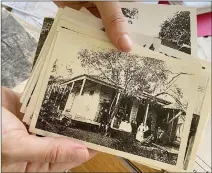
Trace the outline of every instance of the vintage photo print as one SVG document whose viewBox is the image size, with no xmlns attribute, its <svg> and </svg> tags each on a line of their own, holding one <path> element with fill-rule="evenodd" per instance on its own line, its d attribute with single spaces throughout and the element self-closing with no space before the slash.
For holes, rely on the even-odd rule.
<svg viewBox="0 0 212 173">
<path fill-rule="evenodd" d="M 98 29 L 102 28 L 102 23 L 97 18 L 93 19 L 93 17 L 73 9 L 66 7 L 64 10 L 60 9 L 57 15 L 55 20 L 54 25 L 58 25 L 58 21 L 62 21 L 63 25 L 62 23 L 61 25 L 66 28 L 73 29 L 76 31 L 81 30 L 83 30 L 83 34 L 84 33 L 91 34 L 100 39 L 110 42 L 106 35 L 107 34 L 100 33 L 96 33 Z M 138 34 L 132 33 L 131 35 L 135 43 L 141 45 L 141 47 L 144 47 L 154 51 L 158 50 L 161 44 L 159 39 L 148 36 L 142 34 Z M 41 71 L 36 69 L 42 67 L 42 63 L 40 63 L 39 67 L 34 68 L 36 72 L 35 73 L 40 73 L 38 72 Z M 22 104 L 26 94 L 26 89 L 21 99 Z M 46 51 L 42 51 L 40 56 L 38 57 L 46 57 L 42 53 Z M 31 94 L 32 90 L 32 86 L 31 89 L 29 93 L 27 99 Z M 86 28 L 90 28 L 90 33 L 86 30 Z M 49 43 L 47 44 L 46 44 L 48 48 L 42 49 L 45 50 L 49 48 L 50 47 L 48 47 Z M 75 27 L 73 24 L 73 23 L 77 25 Z M 86 21 L 85 23 L 85 19 L 87 19 Z M 27 84 L 27 88 L 29 87 Z M 90 23 L 88 22 L 91 21 Z M 46 58 L 41 58 L 44 59 Z M 34 72 L 33 75 L 34 76 Z"/>
<path fill-rule="evenodd" d="M 196 16 L 196 12 L 195 8 L 189 8 L 181 6 L 173 5 L 154 5 L 138 3 L 125 2 L 121 2 L 122 11 L 127 20 L 128 24 L 130 30 L 160 39 L 162 45 L 166 46 L 191 55 L 196 56 L 197 54 L 197 39 Z"/>
<path fill-rule="evenodd" d="M 35 55 L 33 63 L 33 66 L 35 66 L 35 64 L 42 48 L 46 39 L 51 28 L 54 21 L 54 19 L 52 18 L 44 18 L 43 25 L 41 30 L 40 37 L 38 43 L 37 49 Z"/>
<path fill-rule="evenodd" d="M 196 157 L 198 157 L 197 153 L 198 149 L 199 146 L 202 141 L 202 135 L 198 135 L 201 134 L 203 134 L 204 130 L 207 133 L 205 128 L 208 123 L 211 119 L 210 120 L 211 112 L 211 86 L 210 84 L 207 88 L 206 94 L 205 97 L 201 110 L 199 118 L 197 114 L 196 116 L 196 111 L 194 115 L 193 114 L 191 129 L 189 135 L 186 152 L 184 164 L 184 170 L 190 171 L 193 170 L 196 161 Z M 210 169 L 212 168 L 210 167 L 209 167 Z M 199 163 L 201 163 L 200 161 Z M 211 83 L 211 80 L 210 81 Z M 199 122 L 196 122 L 197 121 Z"/>
<path fill-rule="evenodd" d="M 89 35 L 92 37 L 94 37 L 107 42 L 111 42 L 110 41 L 107 36 L 106 33 L 98 29 L 95 29 L 89 25 L 89 26 L 86 25 L 73 19 L 72 18 L 70 22 L 70 18 L 66 17 L 65 15 L 61 15 L 59 20 L 57 24 L 57 28 L 65 28 L 77 32 Z M 38 97 L 37 96 L 37 91 L 39 91 L 42 83 L 42 79 L 43 75 L 39 76 L 39 74 L 42 74 L 40 69 L 40 71 L 36 71 L 37 75 L 37 81 L 35 79 L 33 83 L 37 86 L 35 87 L 31 86 L 31 90 L 28 93 L 22 105 L 21 111 L 25 113 L 24 118 L 24 122 L 29 123 L 30 121 L 30 117 L 32 114 L 34 110 L 35 105 L 34 101 L 29 103 L 29 99 Z M 141 48 L 147 48 L 151 50 L 156 51 L 159 49 L 160 45 L 160 40 L 147 36 L 139 34 L 140 35 L 136 34 L 135 37 L 137 40 L 141 40 L 139 42 L 141 46 Z M 47 58 L 41 61 L 43 65 L 39 66 L 41 67 L 45 69 L 47 65 L 49 60 Z M 34 82 L 38 81 L 38 83 Z M 46 54 L 47 56 L 47 51 Z"/>
<path fill-rule="evenodd" d="M 103 42 L 90 37 L 61 29 L 54 47 L 49 65 L 45 75 L 31 123 L 30 127 L 30 131 L 45 136 L 67 136 L 85 142 L 88 147 L 124 157 L 128 157 L 134 160 L 140 161 L 142 156 L 142 161 L 151 164 L 159 163 L 164 168 L 176 168 L 177 163 L 184 155 L 185 149 L 184 145 L 187 141 L 195 100 L 197 85 L 199 81 L 198 74 L 199 65 L 185 61 L 178 61 L 145 49 L 141 50 L 140 47 L 134 47 L 132 53 L 121 52 L 116 49 L 109 43 Z"/>
<path fill-rule="evenodd" d="M 190 160 L 195 160 L 191 158 L 197 157 L 196 156 L 196 151 L 197 153 L 196 145 L 198 145 L 199 144 L 197 134 L 201 134 L 204 129 L 203 126 L 207 123 L 206 119 L 208 118 L 210 106 L 207 105 L 209 104 L 210 105 L 210 98 L 207 97 L 207 95 L 211 95 L 211 91 L 207 88 L 210 88 L 211 65 L 210 62 L 208 62 L 204 60 L 198 59 L 182 52 L 177 51 L 171 48 L 165 46 L 161 46 L 158 51 L 163 54 L 171 58 L 186 59 L 192 61 L 196 61 L 200 63 L 201 64 L 201 68 L 200 81 L 199 81 L 197 98 L 194 111 L 190 129 L 188 140 L 186 147 L 186 152 L 184 160 L 184 169 L 187 170 Z"/>
<path fill-rule="evenodd" d="M 54 37 L 50 48 L 49 51 L 46 56 L 46 60 L 43 63 L 43 67 L 40 72 L 41 74 L 38 78 L 37 83 L 36 81 L 36 86 L 34 87 L 32 92 L 29 98 L 29 100 L 25 101 L 26 105 L 25 106 L 23 102 L 22 109 L 25 108 L 24 116 L 23 121 L 24 122 L 29 125 L 31 121 L 31 118 L 33 114 L 38 97 L 38 95 L 40 91 L 42 83 L 43 83 L 44 75 L 45 74 L 47 70 L 48 62 L 50 61 L 50 57 L 51 53 L 53 50 L 55 42 L 57 37 L 57 32 Z"/>
<path fill-rule="evenodd" d="M 73 20 L 77 20 L 77 22 L 82 23 L 90 27 L 98 29 L 102 31 L 105 31 L 103 24 L 101 19 L 97 18 L 91 14 L 89 15 L 83 12 L 75 10 L 71 8 L 67 7 L 65 7 L 63 12 L 64 16 L 69 17 L 70 22 L 73 22 Z M 140 32 L 136 32 L 129 30 L 129 35 L 131 38 L 134 44 L 136 44 L 148 49 L 155 51 L 157 51 L 161 45 L 161 40 L 158 38 L 153 37 Z M 108 40 L 109 42 L 111 41 L 109 40 Z"/>
<path fill-rule="evenodd" d="M 58 19 L 61 14 L 62 10 L 60 9 L 59 9 L 55 18 L 53 22 L 53 26 L 51 26 L 51 30 L 49 31 L 47 37 L 46 35 L 46 39 L 44 36 L 45 42 L 44 40 L 44 45 L 47 45 L 42 47 L 40 51 L 38 49 L 39 54 L 34 63 L 34 64 L 31 75 L 30 76 L 29 80 L 28 80 L 23 93 L 20 99 L 20 102 L 23 103 L 26 99 L 28 103 L 28 98 L 29 98 L 33 90 L 36 83 L 37 76 L 39 76 L 39 73 L 42 67 L 43 63 L 41 62 L 44 58 L 45 60 L 46 52 L 49 48 L 53 39 L 53 34 L 54 36 L 55 29 Z M 50 23 L 49 25 L 51 25 Z"/>
<path fill-rule="evenodd" d="M 194 158 L 196 158 L 196 155 L 198 147 L 201 141 L 201 135 L 198 134 L 202 134 L 204 130 L 208 120 L 211 115 L 211 78 L 210 76 L 206 77 L 207 75 L 206 73 L 202 73 L 201 78 L 204 78 L 200 80 L 203 82 L 203 83 L 199 85 L 198 90 L 197 100 L 196 104 L 196 108 L 193 115 L 191 126 L 188 139 L 187 145 L 184 162 L 184 169 L 186 170 L 190 170 L 193 168 L 194 164 Z M 202 75 L 206 74 L 205 75 L 205 76 Z"/>
</svg>

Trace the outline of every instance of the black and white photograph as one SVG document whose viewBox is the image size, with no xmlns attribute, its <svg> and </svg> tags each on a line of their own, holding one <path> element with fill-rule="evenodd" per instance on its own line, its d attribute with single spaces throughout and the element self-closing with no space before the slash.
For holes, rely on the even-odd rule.
<svg viewBox="0 0 212 173">
<path fill-rule="evenodd" d="M 86 26 L 99 29 L 102 31 L 105 31 L 105 29 L 103 25 L 101 20 L 92 15 L 86 15 L 88 14 L 80 11 L 79 11 L 66 7 L 64 10 L 63 15 L 69 17 L 69 20 L 72 19 L 71 21 L 73 24 L 73 19 L 76 20 L 77 18 L 77 22 L 82 23 Z M 153 51 L 157 51 L 160 48 L 161 44 L 161 39 L 154 37 L 150 36 L 152 35 L 147 35 L 144 33 L 139 32 L 135 32 L 134 30 L 131 31 L 130 27 L 129 29 L 129 35 L 131 38 L 134 44 L 140 45 L 142 47 L 149 49 Z M 129 12 L 129 15 L 133 15 L 131 14 L 134 13 L 138 14 L 138 10 L 137 12 L 131 11 L 133 12 Z M 134 19 L 136 17 L 130 17 Z M 123 9 L 122 12 L 124 13 Z M 72 15 L 72 16 L 70 15 L 71 13 Z M 74 15 L 74 19 L 73 17 Z"/>
<path fill-rule="evenodd" d="M 24 27 L 12 13 L 3 8 L 1 14 L 2 14 L 1 19 L 2 28 L 1 37 L 1 41 L 2 73 L 2 79 L 1 81 L 3 86 L 10 88 L 13 88 L 27 79 L 32 68 L 31 59 L 37 46 L 37 42 L 35 38 Z"/>
<path fill-rule="evenodd" d="M 133 9 L 127 8 L 121 8 L 123 15 L 129 20 L 127 21 L 129 24 L 133 24 L 133 19 L 138 19 L 139 12 L 137 8 L 131 8 Z"/>
<path fill-rule="evenodd" d="M 54 21 L 54 19 L 52 18 L 44 18 L 43 25 L 41 30 L 40 37 L 38 43 L 38 44 L 35 55 L 33 63 L 33 67 L 34 67 L 38 57 L 40 53 L 46 39 L 51 28 Z"/>
<path fill-rule="evenodd" d="M 51 72 L 46 75 L 40 93 L 35 112 L 39 111 L 37 116 L 34 114 L 30 127 L 31 131 L 42 134 L 50 133 L 71 137 L 76 139 L 108 148 L 130 154 L 172 165 L 176 165 L 183 140 L 185 143 L 184 135 L 190 130 L 186 127 L 187 119 L 191 118 L 193 112 L 187 112 L 189 106 L 194 105 L 194 101 L 190 97 L 196 90 L 198 81 L 194 69 L 187 64 L 150 51 L 145 49 L 141 51 L 139 47 L 130 53 L 120 52 L 115 49 L 108 43 L 103 42 L 71 32 L 60 32 L 55 46 L 52 58 Z M 68 41 L 67 37 L 75 41 L 75 43 Z M 68 56 L 67 51 L 71 52 Z M 83 39 L 83 46 L 81 41 Z"/>
<path fill-rule="evenodd" d="M 85 25 L 77 21 L 71 20 L 71 22 L 70 23 L 70 18 L 67 18 L 66 13 L 70 10 L 71 12 L 75 12 L 78 14 L 79 12 L 75 10 L 71 10 L 70 8 L 66 8 L 69 10 L 64 14 L 59 17 L 62 22 L 58 22 L 58 23 L 62 28 L 66 28 L 85 34 L 85 33 L 90 35 L 93 37 L 109 42 L 109 41 L 105 33 L 96 29 L 94 29 L 88 26 L 88 28 L 84 30 L 84 27 L 80 27 L 81 25 L 87 27 L 87 25 Z M 31 120 L 30 121 L 30 116 L 31 118 L 35 106 L 35 102 L 30 102 L 31 98 L 35 98 L 37 97 L 37 93 L 38 92 L 34 93 L 34 87 L 31 85 L 27 95 L 24 100 L 22 105 L 21 112 L 25 113 L 24 118 L 24 123 L 25 121 L 28 125 Z M 159 48 L 161 44 L 159 39 L 152 38 L 152 37 L 141 34 L 132 34 L 133 39 L 138 41 L 141 46 L 141 48 L 147 48 L 153 51 L 157 51 Z M 42 39 L 42 38 L 46 38 L 48 33 L 47 34 L 45 29 L 45 32 L 41 37 L 41 45 L 37 48 L 41 49 L 42 44 L 45 40 Z M 43 28 L 47 27 L 47 30 L 50 26 L 51 28 L 51 19 L 48 19 L 50 23 L 48 22 L 47 21 L 48 25 L 44 24 Z M 48 60 L 42 60 L 42 64 L 48 64 Z M 38 88 L 34 79 L 34 83 L 36 86 L 36 91 L 39 91 L 40 85 Z M 72 24 L 76 22 L 76 25 L 80 25 L 77 29 L 76 26 Z M 46 56 L 42 55 L 43 57 L 47 57 L 47 53 L 46 52 Z M 38 82 L 41 84 L 43 82 Z M 37 71 L 38 73 L 41 71 Z M 47 63 L 44 62 L 47 61 Z"/>
<path fill-rule="evenodd" d="M 209 19 L 211 11 L 200 10 L 207 3 L 165 2 L 158 1 L 152 2 L 125 1 L 109 2 L 77 2 L 54 1 L 50 2 L 2 2 L 2 43 L 1 47 L 3 59 L 2 90 L 3 131 L 4 143 L 3 147 L 5 158 L 2 169 L 20 172 L 145 172 L 211 172 L 211 155 L 207 154 L 211 151 L 211 58 L 210 50 L 211 46 Z M 20 159 L 24 163 L 23 167 L 19 165 Z"/>
<path fill-rule="evenodd" d="M 201 139 L 199 135 L 198 134 L 202 132 L 204 124 L 203 122 L 208 119 L 209 115 L 208 112 L 210 103 L 206 103 L 209 105 L 205 106 L 206 102 L 205 100 L 209 100 L 208 99 L 207 95 L 211 95 L 211 92 L 209 88 L 211 88 L 209 77 L 209 76 L 206 71 L 205 73 L 202 73 L 201 78 L 201 82 L 198 88 L 198 94 L 197 96 L 198 100 L 197 100 L 194 112 L 192 119 L 190 130 L 188 138 L 185 156 L 184 161 L 184 169 L 187 170 L 191 165 L 190 161 L 192 157 L 196 157 L 194 156 L 194 152 L 195 154 L 197 149 L 196 147 Z"/>
<path fill-rule="evenodd" d="M 205 109 L 203 105 L 204 105 L 205 99 L 207 99 L 206 95 L 210 94 L 207 89 L 209 87 L 210 89 L 210 79 L 209 81 L 211 68 L 210 67 L 210 63 L 209 63 L 205 61 L 196 59 L 196 58 L 189 55 L 187 55 L 182 52 L 180 52 L 165 46 L 161 46 L 159 49 L 159 52 L 171 58 L 177 58 L 182 57 L 185 59 L 187 59 L 200 62 L 202 66 L 201 67 L 201 74 L 200 81 L 198 87 L 197 101 L 196 102 L 192 120 L 189 134 L 188 139 L 184 161 L 184 169 L 187 170 L 189 163 L 189 162 L 193 156 L 194 150 L 196 150 L 195 146 L 198 140 L 199 140 L 197 135 L 197 138 L 196 135 L 202 132 L 202 126 L 199 121 L 204 121 L 208 116 L 208 110 L 203 111 Z"/>
<path fill-rule="evenodd" d="M 182 52 L 196 56 L 196 50 L 192 50 L 197 46 L 195 23 L 196 25 L 194 18 L 196 14 L 194 9 L 190 9 L 182 6 L 171 6 L 173 7 L 162 5 L 160 6 L 140 3 L 136 4 L 132 3 L 124 2 L 120 3 L 122 7 L 122 11 L 127 20 L 130 25 L 129 28 L 134 31 L 140 33 L 160 39 L 162 45 L 169 47 Z M 149 13 L 149 11 L 154 11 L 154 13 Z M 153 14 L 157 13 L 157 15 Z"/>
</svg>

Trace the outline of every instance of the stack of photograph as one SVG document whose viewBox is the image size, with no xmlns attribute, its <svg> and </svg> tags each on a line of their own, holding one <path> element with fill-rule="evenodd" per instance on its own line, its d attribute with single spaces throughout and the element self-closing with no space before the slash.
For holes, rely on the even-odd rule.
<svg viewBox="0 0 212 173">
<path fill-rule="evenodd" d="M 126 158 L 155 168 L 176 172 L 183 171 L 192 171 L 195 161 L 196 154 L 205 125 L 210 115 L 211 97 L 211 63 L 197 58 L 197 40 L 196 9 L 179 6 L 156 5 L 121 2 L 121 8 L 125 17 L 130 36 L 134 44 L 131 52 L 121 52 L 113 46 L 106 34 L 101 19 L 95 17 L 84 8 L 79 11 L 69 8 L 59 9 L 55 19 L 45 18 L 31 74 L 20 101 L 22 103 L 21 112 L 25 114 L 23 120 L 29 127 L 29 131 L 40 136 L 67 137 L 84 144 L 89 148 Z"/>
</svg>

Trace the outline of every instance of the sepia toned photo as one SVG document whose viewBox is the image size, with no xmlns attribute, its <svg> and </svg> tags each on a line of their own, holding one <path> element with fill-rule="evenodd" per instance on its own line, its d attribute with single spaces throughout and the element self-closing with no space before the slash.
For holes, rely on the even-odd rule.
<svg viewBox="0 0 212 173">
<path fill-rule="evenodd" d="M 112 149 L 115 151 L 120 151 L 171 165 L 176 165 L 180 151 L 182 142 L 189 130 L 186 126 L 187 120 L 191 119 L 192 112 L 187 113 L 189 105 L 192 105 L 191 92 L 195 95 L 197 81 L 195 80 L 195 72 L 185 63 L 181 63 L 169 58 L 165 60 L 158 58 L 163 55 L 154 54 L 147 50 L 137 51 L 140 53 L 129 53 L 121 52 L 109 46 L 110 44 L 76 34 L 61 32 L 58 37 L 60 45 L 55 45 L 52 61 L 51 72 L 44 77 L 47 81 L 42 84 L 46 86 L 41 89 L 35 112 L 30 126 L 31 131 L 41 135 L 45 134 L 49 132 L 55 134 L 71 137 L 83 141 Z M 67 36 L 76 41 L 74 45 L 68 42 Z M 72 51 L 71 58 L 65 53 L 67 50 Z M 85 40 L 83 45 L 79 40 Z"/>
<path fill-rule="evenodd" d="M 86 25 L 73 19 L 70 22 L 70 18 L 65 15 L 61 15 L 60 17 L 60 21 L 59 21 L 57 26 L 58 28 L 60 27 L 69 29 L 83 34 L 87 34 L 91 36 L 107 42 L 109 42 L 109 40 L 105 33 L 99 30 Z M 30 117 L 32 117 L 32 114 L 36 103 L 28 101 L 32 98 L 33 98 L 33 99 L 37 97 L 37 91 L 41 90 L 40 89 L 40 84 L 42 84 L 42 80 L 43 79 L 38 79 L 43 77 L 40 77 L 36 79 L 41 82 L 35 83 L 36 80 L 34 80 L 34 84 L 36 85 L 36 89 L 34 93 L 33 89 L 34 90 L 32 85 L 31 84 L 30 89 L 27 96 L 26 96 L 25 100 L 22 105 L 21 111 L 24 113 L 25 113 L 24 118 L 24 123 L 25 121 L 28 125 L 30 121 Z M 146 48 L 151 50 L 153 51 L 157 51 L 159 48 L 161 44 L 159 39 L 157 39 L 147 36 L 140 34 L 132 34 L 134 41 L 137 40 L 142 48 Z M 48 60 L 44 58 L 45 59 L 41 61 L 40 67 L 46 64 L 45 67 L 48 63 Z M 37 74 L 42 73 L 38 69 Z M 77 26 L 80 25 L 78 26 L 80 27 L 76 27 L 77 24 Z M 75 22 L 76 25 L 75 25 L 74 25 Z M 44 70 L 43 73 L 45 73 Z M 38 88 L 37 86 L 38 84 Z M 29 102 L 29 106 L 28 104 Z"/>
<path fill-rule="evenodd" d="M 44 18 L 43 25 L 41 31 L 39 40 L 37 48 L 33 62 L 33 67 L 35 66 L 37 59 L 40 53 L 46 39 L 53 23 L 54 21 L 54 19 L 52 18 Z"/>
<path fill-rule="evenodd" d="M 161 44 L 179 51 L 196 56 L 196 52 L 195 48 L 197 45 L 195 24 L 196 24 L 195 18 L 196 14 L 194 9 L 189 8 L 181 6 L 168 6 L 164 5 L 156 6 L 158 5 L 141 4 L 143 3 L 138 4 L 127 2 L 121 2 L 122 12 L 126 18 L 129 25 L 129 29 L 139 33 L 140 32 L 153 37 L 161 40 Z M 149 11 L 157 12 L 157 15 L 153 15 L 156 13 L 149 13 Z"/>
<path fill-rule="evenodd" d="M 1 81 L 2 86 L 8 87 L 9 88 L 13 88 L 18 85 L 24 81 L 28 78 L 32 67 L 31 62 L 31 57 L 32 57 L 37 46 L 37 42 L 36 40 L 21 24 L 12 13 L 3 8 L 2 7 L 1 16 L 1 30 L 1 52 L 2 62 L 1 60 L 2 66 L 2 75 Z"/>
<path fill-rule="evenodd" d="M 184 169 L 187 170 L 190 163 L 190 159 L 191 161 L 193 157 L 195 157 L 197 150 L 196 145 L 200 142 L 196 142 L 199 140 L 199 136 L 196 135 L 199 134 L 203 131 L 204 121 L 205 123 L 208 116 L 208 111 L 209 107 L 203 105 L 207 104 L 208 102 L 210 106 L 210 100 L 207 96 L 207 95 L 211 95 L 211 92 L 207 89 L 210 88 L 210 74 L 211 70 L 210 63 L 203 60 L 198 60 L 197 58 L 187 55 L 182 52 L 177 51 L 168 47 L 162 46 L 159 48 L 159 52 L 171 58 L 178 58 L 183 57 L 183 59 L 188 59 L 191 61 L 199 61 L 201 65 L 201 74 L 200 81 L 199 83 L 197 93 L 198 91 L 196 104 L 194 111 L 191 123 L 190 132 L 189 131 L 188 141 L 186 147 L 186 152 L 184 160 Z"/>
<path fill-rule="evenodd" d="M 2 93 L 2 109 L 7 130 L 8 120 L 16 123 L 8 130 L 17 130 L 24 128 L 19 135 L 5 137 L 3 149 L 13 152 L 4 152 L 6 159 L 2 169 L 17 172 L 12 164 L 11 159 L 15 162 L 21 157 L 27 164 L 17 170 L 36 172 L 79 172 L 83 170 L 93 172 L 196 172 L 211 172 L 211 158 L 208 154 L 211 150 L 211 62 L 209 48 L 211 43 L 209 30 L 203 30 L 199 25 L 200 16 L 209 17 L 198 7 L 207 3 L 200 3 L 197 8 L 195 3 L 141 2 L 136 1 L 98 2 L 54 2 L 23 2 L 3 3 L 2 10 L 3 20 L 3 58 L 6 63 L 3 68 L 4 74 Z M 73 155 L 73 164 L 67 164 L 67 155 Z M 24 140 L 9 140 L 24 135 Z M 48 165 L 46 166 L 34 166 L 34 162 L 39 165 Z M 15 142 L 21 147 L 18 151 Z M 205 21 L 203 25 L 207 26 L 209 21 Z M 52 153 L 55 157 L 51 159 Z M 6 69 L 10 69 L 7 73 Z"/>
</svg>

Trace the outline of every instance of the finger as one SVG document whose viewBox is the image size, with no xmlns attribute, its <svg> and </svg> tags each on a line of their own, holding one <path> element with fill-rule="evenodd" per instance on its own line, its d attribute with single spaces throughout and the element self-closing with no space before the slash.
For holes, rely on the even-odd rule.
<svg viewBox="0 0 212 173">
<path fill-rule="evenodd" d="M 63 8 L 67 6 L 68 7 L 70 7 L 74 9 L 78 10 L 82 7 L 83 7 L 86 2 L 82 2 L 78 1 L 79 2 L 70 1 L 72 2 L 68 1 L 54 1 L 54 2 L 59 8 Z"/>
<path fill-rule="evenodd" d="M 84 4 L 84 7 L 89 11 L 95 16 L 98 18 L 101 18 L 100 14 L 95 4 L 88 2 Z"/>
<path fill-rule="evenodd" d="M 48 172 L 64 172 L 71 169 L 76 167 L 82 164 L 83 163 L 75 162 L 68 162 L 66 163 L 55 163 L 49 164 L 49 167 Z"/>
<path fill-rule="evenodd" d="M 96 156 L 98 153 L 97 151 L 92 149 L 88 149 L 89 153 L 89 159 L 90 159 Z"/>
<path fill-rule="evenodd" d="M 60 172 L 74 168 L 82 164 L 83 163 L 85 162 L 78 163 L 80 162 L 70 162 L 68 163 L 53 163 L 49 165 L 49 170 L 47 171 L 52 172 Z M 97 151 L 90 149 L 88 149 L 89 153 L 89 158 L 88 160 L 95 156 L 97 153 Z"/>
<path fill-rule="evenodd" d="M 51 163 L 62 162 L 78 162 L 80 163 L 85 161 L 89 159 L 89 154 L 88 149 L 84 146 L 77 143 L 68 138 L 58 138 L 42 137 L 42 138 L 30 135 L 23 137 L 19 140 L 16 142 L 16 146 L 22 146 L 20 147 L 15 147 L 17 148 L 12 147 L 10 148 L 15 148 L 10 152 L 14 154 L 13 155 L 12 157 L 13 161 L 17 161 L 22 162 L 20 161 L 35 162 L 47 162 Z"/>
<path fill-rule="evenodd" d="M 37 172 L 35 173 L 42 172 L 47 172 L 49 167 L 49 163 L 45 162 L 47 163 L 35 162 L 29 162 L 26 167 L 25 173 L 26 172 L 30 172 L 28 173 L 33 172 Z"/>
<path fill-rule="evenodd" d="M 31 162 L 27 164 L 26 172 L 65 172 L 63 171 L 68 170 L 78 166 L 82 164 L 82 162 L 74 162 L 58 163 L 52 163 L 44 162 L 46 163 L 36 162 Z M 90 159 L 95 156 L 97 152 L 94 150 L 90 149 L 88 150 L 89 152 L 89 159 Z"/>
<path fill-rule="evenodd" d="M 104 25 L 107 33 L 112 43 L 119 49 L 123 51 L 130 51 L 132 48 L 132 42 L 128 34 L 128 33 L 125 22 L 124 17 L 118 2 L 94 2 L 97 7 L 99 11 Z"/>
<path fill-rule="evenodd" d="M 3 106 L 12 113 L 17 116 L 19 115 L 21 105 L 19 99 L 20 101 L 20 94 L 17 93 L 5 87 L 1 87 L 2 91 L 2 106 Z"/>
<path fill-rule="evenodd" d="M 82 163 L 75 162 L 59 163 L 52 163 L 44 162 L 46 163 L 36 162 L 30 162 L 29 164 L 28 162 L 25 172 L 37 172 L 35 173 L 42 172 L 66 172 L 64 171 L 69 170 L 82 164 Z"/>
</svg>

